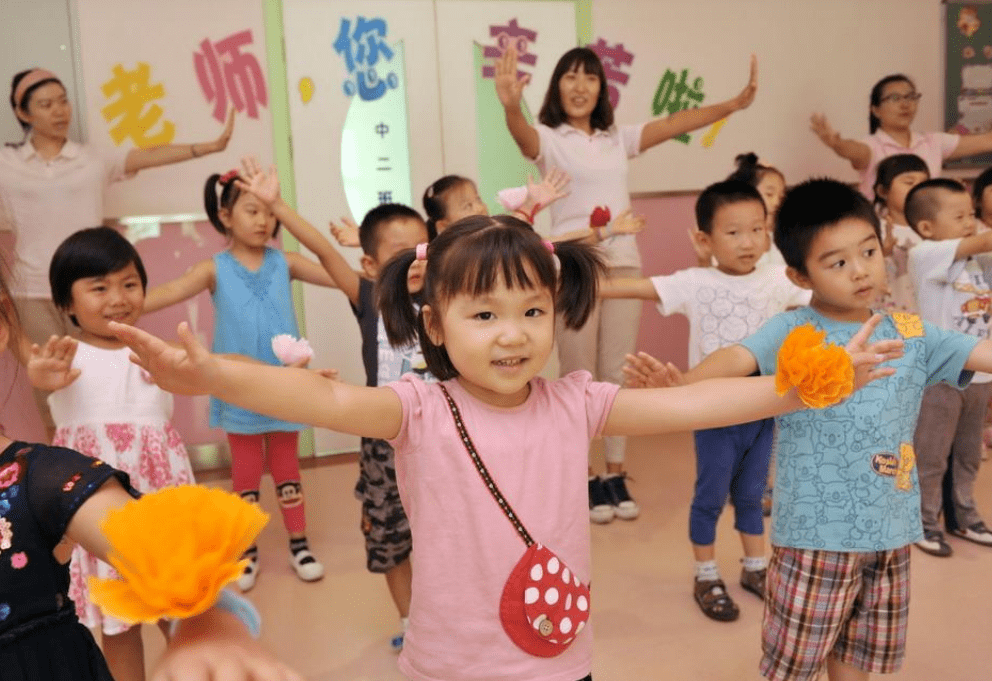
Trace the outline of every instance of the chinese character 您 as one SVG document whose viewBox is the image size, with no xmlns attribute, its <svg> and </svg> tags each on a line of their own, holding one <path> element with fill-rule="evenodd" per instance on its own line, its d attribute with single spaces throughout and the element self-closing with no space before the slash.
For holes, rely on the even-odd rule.
<svg viewBox="0 0 992 681">
<path fill-rule="evenodd" d="M 157 134 L 150 134 L 150 130 L 158 124 L 164 112 L 160 106 L 148 103 L 166 96 L 162 84 L 149 85 L 150 68 L 147 63 L 139 62 L 136 69 L 127 72 L 120 63 L 113 67 L 113 77 L 101 86 L 102 93 L 108 99 L 117 93 L 117 99 L 112 101 L 100 110 L 107 123 L 115 119 L 120 119 L 110 130 L 111 137 L 116 145 L 120 145 L 129 136 L 137 147 L 142 148 L 171 143 L 175 132 L 174 124 L 167 120 L 161 121 L 161 128 Z"/>
<path fill-rule="evenodd" d="M 247 28 L 212 44 L 207 38 L 200 43 L 201 51 L 194 53 L 194 66 L 200 86 L 208 102 L 214 102 L 213 117 L 224 122 L 228 109 L 228 99 L 237 111 L 257 120 L 259 105 L 267 107 L 267 93 L 263 73 L 258 61 L 252 53 L 241 53 L 240 48 L 253 43 L 252 33 Z"/>
<path fill-rule="evenodd" d="M 618 105 L 620 94 L 615 82 L 625 86 L 629 79 L 629 74 L 622 72 L 621 68 L 632 64 L 634 55 L 626 51 L 622 42 L 610 47 L 603 38 L 599 38 L 596 43 L 587 45 L 601 60 L 608 85 L 608 92 L 611 105 L 615 110 Z"/>
<path fill-rule="evenodd" d="M 488 59 L 496 59 L 501 58 L 506 50 L 512 46 L 516 49 L 519 62 L 533 67 L 536 63 L 537 55 L 528 52 L 529 44 L 537 41 L 537 32 L 519 26 L 515 17 L 506 25 L 490 25 L 489 30 L 490 36 L 496 38 L 496 46 L 485 46 L 483 56 Z M 490 64 L 483 66 L 482 73 L 483 78 L 495 78 L 495 68 Z M 518 70 L 517 77 L 522 77 L 526 72 Z"/>
<path fill-rule="evenodd" d="M 382 56 L 384 62 L 391 62 L 394 52 L 385 41 L 388 27 L 384 19 L 378 18 L 370 20 L 360 16 L 356 20 L 353 32 L 350 20 L 342 18 L 338 35 L 333 45 L 336 52 L 342 55 L 349 75 L 344 84 L 344 91 L 349 97 L 357 93 L 362 100 L 373 101 L 382 97 L 389 88 L 397 88 L 399 81 L 395 72 L 390 72 L 382 79 L 375 68 Z"/>
<path fill-rule="evenodd" d="M 687 82 L 688 69 L 683 69 L 677 81 L 675 73 L 667 68 L 656 91 L 652 105 L 653 115 L 667 114 L 672 115 L 680 111 L 690 108 L 697 108 L 704 98 L 703 87 L 703 79 L 699 77 L 695 78 L 690 88 Z M 686 144 L 690 142 L 691 136 L 686 133 L 673 139 Z"/>
</svg>

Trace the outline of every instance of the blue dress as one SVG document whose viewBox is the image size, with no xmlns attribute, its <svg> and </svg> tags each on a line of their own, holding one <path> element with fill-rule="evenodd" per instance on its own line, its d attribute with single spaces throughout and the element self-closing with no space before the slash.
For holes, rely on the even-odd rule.
<svg viewBox="0 0 992 681">
<path fill-rule="evenodd" d="M 0 677 L 5 681 L 112 681 L 107 665 L 90 631 L 78 622 L 72 601 L 68 597 L 69 565 L 57 562 L 52 551 L 60 542 L 70 521 L 81 505 L 112 476 L 134 496 L 138 495 L 129 486 L 128 476 L 103 462 L 64 448 L 14 442 L 0 453 Z"/>
<path fill-rule="evenodd" d="M 299 335 L 291 294 L 289 270 L 284 254 L 275 248 L 266 248 L 262 264 L 257 271 L 248 270 L 227 249 L 215 255 L 216 285 L 212 298 L 215 310 L 213 349 L 214 353 L 231 353 L 249 356 L 271 365 L 282 366 L 272 350 L 271 341 L 274 336 L 281 334 Z M 305 426 L 272 418 L 243 409 L 212 397 L 210 403 L 210 427 L 220 428 L 229 433 L 251 435 L 272 432 L 287 432 L 303 430 Z"/>
</svg>

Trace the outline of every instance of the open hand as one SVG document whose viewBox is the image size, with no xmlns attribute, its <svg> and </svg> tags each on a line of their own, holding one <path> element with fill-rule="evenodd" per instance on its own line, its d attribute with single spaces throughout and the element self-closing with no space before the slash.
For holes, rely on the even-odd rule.
<svg viewBox="0 0 992 681">
<path fill-rule="evenodd" d="M 32 344 L 30 355 L 26 367 L 29 379 L 34 388 L 50 392 L 61 389 L 69 385 L 77 379 L 81 372 L 78 368 L 72 368 L 72 363 L 79 343 L 73 338 L 68 336 L 60 337 L 52 335 L 44 345 L 40 347 L 36 344 Z"/>
<path fill-rule="evenodd" d="M 568 174 L 557 168 L 553 168 L 544 175 L 539 183 L 534 182 L 532 176 L 528 176 L 527 190 L 530 203 L 540 209 L 545 208 L 556 201 L 567 196 L 569 192 L 565 190 L 571 180 Z"/>
<path fill-rule="evenodd" d="M 749 82 L 739 94 L 733 100 L 735 110 L 740 110 L 748 108 L 754 100 L 756 94 L 758 82 L 758 64 L 756 55 L 752 54 L 750 58 L 750 69 Z"/>
<path fill-rule="evenodd" d="M 342 247 L 360 247 L 359 226 L 347 217 L 341 217 L 341 225 L 331 222 L 330 225 L 330 232 Z"/>
<path fill-rule="evenodd" d="M 892 367 L 879 367 L 881 363 L 902 357 L 904 349 L 904 342 L 898 339 L 877 341 L 869 344 L 869 339 L 877 326 L 885 316 L 881 314 L 874 314 L 869 320 L 865 322 L 854 336 L 850 339 L 845 348 L 851 356 L 855 372 L 855 391 L 873 381 L 894 374 L 896 369 Z"/>
<path fill-rule="evenodd" d="M 610 229 L 613 235 L 626 234 L 637 234 L 641 232 L 646 224 L 646 220 L 644 216 L 634 214 L 632 208 L 627 208 L 616 216 L 612 222 Z"/>
<path fill-rule="evenodd" d="M 228 114 L 225 126 L 218 138 L 209 144 L 211 152 L 220 152 L 226 149 L 233 134 L 235 115 L 236 111 L 233 107 L 229 107 Z"/>
<path fill-rule="evenodd" d="M 833 129 L 825 115 L 820 113 L 814 113 L 810 119 L 810 128 L 825 145 L 833 149 L 837 146 L 841 135 Z"/>
<path fill-rule="evenodd" d="M 519 107 L 521 101 L 523 88 L 530 82 L 530 75 L 526 74 L 517 79 L 517 53 L 515 48 L 510 46 L 500 58 L 495 61 L 495 76 L 494 81 L 497 95 L 504 108 L 510 108 Z"/>
<path fill-rule="evenodd" d="M 131 361 L 146 370 L 161 388 L 171 393 L 193 395 L 208 394 L 218 373 L 217 360 L 197 339 L 186 322 L 179 323 L 178 331 L 182 347 L 174 347 L 154 335 L 132 326 L 111 321 L 108 328 L 132 350 Z"/>
<path fill-rule="evenodd" d="M 622 369 L 625 376 L 625 386 L 633 388 L 646 388 L 673 387 L 685 384 L 684 376 L 678 368 L 670 362 L 664 363 L 644 351 L 636 354 L 626 354 L 626 364 Z"/>
<path fill-rule="evenodd" d="M 241 159 L 242 169 L 239 178 L 235 179 L 236 186 L 243 191 L 247 191 L 255 196 L 266 205 L 270 206 L 280 199 L 280 188 L 279 181 L 275 166 L 270 166 L 268 173 L 262 170 L 257 159 L 252 156 L 247 156 Z"/>
</svg>

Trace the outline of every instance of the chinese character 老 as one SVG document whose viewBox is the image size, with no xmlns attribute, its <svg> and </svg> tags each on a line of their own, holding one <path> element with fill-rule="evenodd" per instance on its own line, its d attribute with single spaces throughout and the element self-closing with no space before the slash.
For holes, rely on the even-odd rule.
<svg viewBox="0 0 992 681">
<path fill-rule="evenodd" d="M 119 145 L 129 136 L 137 147 L 144 148 L 170 143 L 174 137 L 175 127 L 173 123 L 167 120 L 161 121 L 161 129 L 156 133 L 151 135 L 150 130 L 158 124 L 164 112 L 160 106 L 150 102 L 165 97 L 164 86 L 160 83 L 153 85 L 149 84 L 150 68 L 147 63 L 139 62 L 134 70 L 127 72 L 120 63 L 112 68 L 113 77 L 101 86 L 102 93 L 108 100 L 116 94 L 118 98 L 105 105 L 101 110 L 102 117 L 108 122 L 119 119 L 109 132 L 115 144 Z"/>
</svg>

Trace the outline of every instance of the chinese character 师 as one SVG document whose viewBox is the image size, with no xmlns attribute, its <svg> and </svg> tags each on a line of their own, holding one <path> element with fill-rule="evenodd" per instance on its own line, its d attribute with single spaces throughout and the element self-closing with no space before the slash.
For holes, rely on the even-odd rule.
<svg viewBox="0 0 992 681">
<path fill-rule="evenodd" d="M 224 121 L 228 108 L 228 98 L 237 112 L 246 113 L 251 118 L 258 119 L 259 105 L 267 107 L 267 93 L 263 73 L 258 61 L 252 53 L 241 53 L 240 48 L 253 43 L 251 30 L 243 30 L 214 43 L 204 39 L 200 44 L 201 51 L 194 53 L 194 66 L 200 86 L 208 102 L 214 103 L 213 116 L 219 121 Z"/>
</svg>

